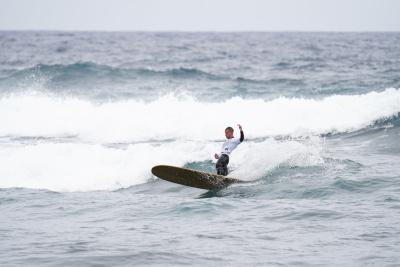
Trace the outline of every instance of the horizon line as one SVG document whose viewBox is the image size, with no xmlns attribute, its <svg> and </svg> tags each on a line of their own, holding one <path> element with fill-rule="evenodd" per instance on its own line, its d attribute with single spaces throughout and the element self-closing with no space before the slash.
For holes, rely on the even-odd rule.
<svg viewBox="0 0 400 267">
<path fill-rule="evenodd" d="M 0 32 L 88 32 L 111 33 L 400 33 L 400 30 L 102 30 L 96 29 L 92 30 L 80 29 L 76 30 L 68 29 L 1 29 L 0 27 Z"/>
</svg>

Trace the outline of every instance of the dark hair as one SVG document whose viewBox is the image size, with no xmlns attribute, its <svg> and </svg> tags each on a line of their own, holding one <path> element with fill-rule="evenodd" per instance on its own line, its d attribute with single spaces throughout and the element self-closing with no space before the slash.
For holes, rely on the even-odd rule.
<svg viewBox="0 0 400 267">
<path fill-rule="evenodd" d="M 229 131 L 228 130 L 233 132 L 235 130 L 231 127 L 227 127 L 225 130 L 225 131 Z"/>
</svg>

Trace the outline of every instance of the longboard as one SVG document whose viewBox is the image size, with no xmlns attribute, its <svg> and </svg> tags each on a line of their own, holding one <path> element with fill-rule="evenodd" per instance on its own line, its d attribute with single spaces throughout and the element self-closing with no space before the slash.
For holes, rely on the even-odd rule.
<svg viewBox="0 0 400 267">
<path fill-rule="evenodd" d="M 164 165 L 157 165 L 151 169 L 152 174 L 164 180 L 172 182 L 179 184 L 202 189 L 211 190 L 219 190 L 234 183 L 242 182 L 238 179 L 224 176 L 190 169 L 172 166 Z"/>
</svg>

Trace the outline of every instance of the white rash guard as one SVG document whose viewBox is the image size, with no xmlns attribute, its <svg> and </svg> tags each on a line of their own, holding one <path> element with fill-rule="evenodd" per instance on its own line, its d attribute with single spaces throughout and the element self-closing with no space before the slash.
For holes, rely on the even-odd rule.
<svg viewBox="0 0 400 267">
<path fill-rule="evenodd" d="M 221 155 L 223 154 L 230 155 L 231 152 L 243 141 L 244 137 L 243 131 L 241 131 L 241 136 L 239 140 L 239 138 L 235 138 L 227 139 L 223 144 L 221 150 Z"/>
</svg>

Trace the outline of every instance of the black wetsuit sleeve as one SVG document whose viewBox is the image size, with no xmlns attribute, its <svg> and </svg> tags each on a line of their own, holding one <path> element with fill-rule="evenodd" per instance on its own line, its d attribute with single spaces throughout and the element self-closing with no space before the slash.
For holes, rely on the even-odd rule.
<svg viewBox="0 0 400 267">
<path fill-rule="evenodd" d="M 243 142 L 244 138 L 244 134 L 243 131 L 240 131 L 240 142 Z"/>
</svg>

